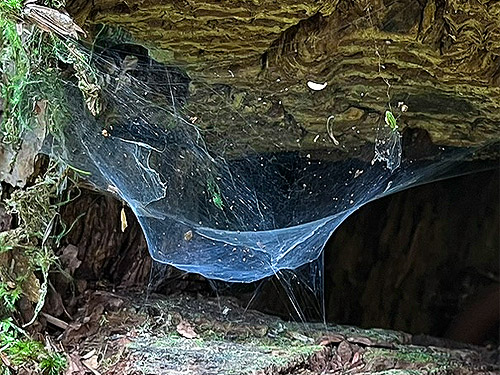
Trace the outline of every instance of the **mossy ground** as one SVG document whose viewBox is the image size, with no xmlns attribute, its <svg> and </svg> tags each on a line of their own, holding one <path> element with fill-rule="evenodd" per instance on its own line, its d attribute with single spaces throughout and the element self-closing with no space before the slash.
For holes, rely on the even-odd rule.
<svg viewBox="0 0 500 375">
<path fill-rule="evenodd" d="M 0 346 L 1 348 L 0 375 L 8 375 L 22 373 L 30 374 L 57 375 L 63 373 L 67 366 L 65 355 L 58 352 L 52 347 L 45 346 L 40 342 L 32 339 L 21 329 L 15 324 L 11 318 L 7 318 L 0 321 Z"/>
<path fill-rule="evenodd" d="M 28 188 L 16 190 L 5 202 L 8 214 L 16 217 L 17 227 L 0 233 L 0 345 L 4 368 L 2 374 L 13 374 L 30 367 L 34 374 L 54 375 L 61 374 L 66 367 L 66 357 L 54 347 L 34 340 L 22 327 L 30 328 L 37 318 L 44 304 L 49 282 L 48 277 L 50 269 L 58 262 L 53 250 L 69 228 L 59 220 L 58 209 L 69 198 L 60 192 L 68 187 L 68 176 L 55 164 L 51 164 Z M 29 322 L 20 319 L 21 310 L 18 303 L 22 300 L 32 308 L 27 309 L 30 316 Z"/>
<path fill-rule="evenodd" d="M 99 328 L 91 331 L 96 333 L 84 337 L 75 332 L 67 335 L 65 341 L 80 348 L 80 357 L 86 358 L 93 357 L 93 369 L 103 374 L 212 374 L 223 375 L 264 374 L 268 375 L 287 374 L 313 375 L 320 374 L 385 374 L 390 375 L 421 374 L 492 375 L 499 369 L 492 364 L 480 363 L 481 354 L 473 349 L 452 349 L 411 345 L 411 336 L 399 332 L 379 330 L 365 330 L 345 326 L 293 323 L 253 311 L 246 311 L 230 299 L 186 296 L 165 297 L 97 292 L 100 303 L 88 302 L 102 312 L 99 307 L 110 308 L 103 297 L 108 295 L 114 307 L 104 313 L 103 318 L 95 321 Z M 92 311 L 87 311 L 85 315 L 92 316 Z"/>
</svg>

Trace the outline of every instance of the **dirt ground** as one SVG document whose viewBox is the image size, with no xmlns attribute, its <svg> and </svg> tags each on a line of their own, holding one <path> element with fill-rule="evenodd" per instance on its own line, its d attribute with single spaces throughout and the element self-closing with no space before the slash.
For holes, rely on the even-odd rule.
<svg viewBox="0 0 500 375">
<path fill-rule="evenodd" d="M 426 337 L 418 337 L 400 332 L 376 329 L 366 330 L 345 326 L 288 322 L 257 312 L 243 309 L 233 299 L 183 295 L 169 297 L 137 293 L 127 294 L 99 290 L 86 292 L 86 302 L 73 323 L 69 324 L 58 338 L 69 358 L 68 375 L 101 374 L 113 375 L 124 374 L 200 375 L 259 374 L 267 375 L 288 374 L 312 375 L 317 374 L 496 374 L 500 373 L 498 351 Z M 48 326 L 55 327 L 55 332 L 64 325 L 45 314 Z"/>
</svg>

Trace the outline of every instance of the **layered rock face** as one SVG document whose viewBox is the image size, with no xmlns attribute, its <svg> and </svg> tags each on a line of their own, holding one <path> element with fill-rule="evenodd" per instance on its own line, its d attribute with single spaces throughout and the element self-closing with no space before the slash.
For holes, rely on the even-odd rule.
<svg viewBox="0 0 500 375">
<path fill-rule="evenodd" d="M 179 66 L 191 77 L 190 98 L 186 110 L 199 120 L 199 124 L 212 132 L 215 138 L 230 138 L 236 141 L 233 147 L 261 151 L 325 151 L 334 148 L 328 129 L 333 129 L 340 143 L 339 152 L 373 142 L 384 111 L 390 106 L 399 117 L 397 122 L 407 139 L 422 144 L 463 147 L 491 142 L 499 138 L 500 114 L 500 4 L 489 1 L 465 2 L 456 0 L 396 1 L 367 0 L 359 1 L 214 1 L 96 0 L 92 2 L 69 0 L 68 9 L 78 22 L 90 29 L 97 23 L 124 28 L 137 42 L 148 46 L 158 61 Z M 320 92 L 311 89 L 325 86 Z"/>
</svg>

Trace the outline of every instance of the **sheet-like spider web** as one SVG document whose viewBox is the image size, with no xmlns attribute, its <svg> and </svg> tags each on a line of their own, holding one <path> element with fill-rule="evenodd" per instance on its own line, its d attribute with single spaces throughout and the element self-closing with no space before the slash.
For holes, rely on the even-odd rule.
<svg viewBox="0 0 500 375">
<path fill-rule="evenodd" d="M 66 82 L 65 87 L 71 110 L 71 125 L 65 128 L 64 142 L 54 149 L 74 167 L 91 173 L 88 179 L 102 189 L 117 194 L 132 208 L 144 231 L 151 255 L 156 261 L 215 279 L 234 282 L 252 282 L 285 270 L 294 270 L 319 258 L 327 240 L 339 225 L 355 210 L 370 201 L 399 190 L 443 176 L 470 150 L 458 150 L 440 147 L 430 156 L 415 158 L 402 147 L 401 133 L 384 122 L 384 113 L 373 124 L 374 142 L 346 147 L 325 117 L 325 130 L 317 136 L 328 140 L 328 146 L 317 152 L 301 151 L 300 142 L 294 151 L 286 151 L 271 144 L 265 124 L 257 126 L 252 118 L 224 103 L 224 88 L 204 82 L 193 82 L 181 68 L 159 64 L 149 56 L 145 48 L 123 43 L 110 43 L 90 51 L 80 47 L 92 60 L 92 68 L 100 80 L 103 109 L 95 116 L 90 113 L 75 82 Z M 226 110 L 234 112 L 232 128 L 244 131 L 257 147 L 242 146 L 239 137 L 228 131 L 212 131 L 195 119 L 196 95 L 192 86 L 210 91 Z M 217 129 L 217 118 L 214 113 L 214 122 Z"/>
</svg>

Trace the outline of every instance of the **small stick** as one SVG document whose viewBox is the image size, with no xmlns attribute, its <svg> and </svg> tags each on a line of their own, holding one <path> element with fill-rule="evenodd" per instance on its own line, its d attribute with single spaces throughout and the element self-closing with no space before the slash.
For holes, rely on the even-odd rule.
<svg viewBox="0 0 500 375">
<path fill-rule="evenodd" d="M 41 312 L 41 314 L 47 321 L 49 323 L 55 326 L 64 330 L 66 330 L 69 326 L 69 324 L 55 317 L 43 312 Z"/>
</svg>

